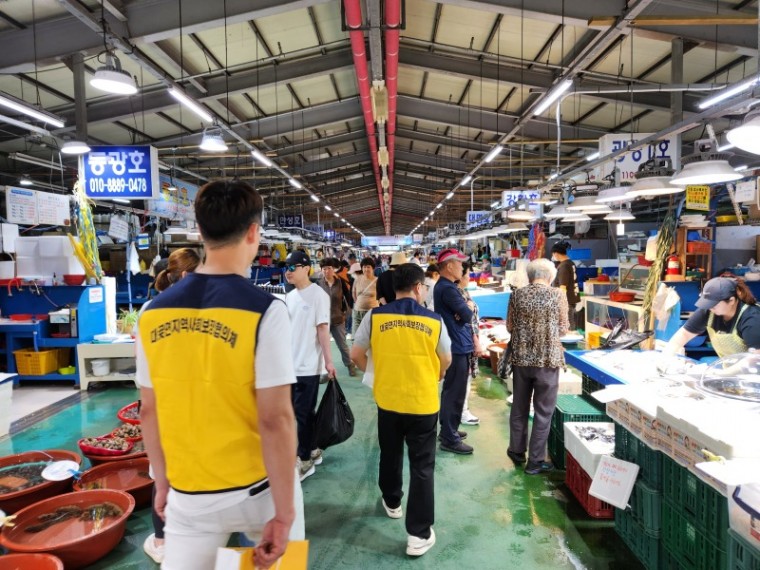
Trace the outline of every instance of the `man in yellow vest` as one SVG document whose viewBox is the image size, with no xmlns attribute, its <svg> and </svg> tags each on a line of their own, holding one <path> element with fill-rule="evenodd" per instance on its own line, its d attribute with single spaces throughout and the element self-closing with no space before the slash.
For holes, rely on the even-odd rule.
<svg viewBox="0 0 760 570">
<path fill-rule="evenodd" d="M 360 369 L 374 371 L 374 397 L 378 407 L 378 434 L 380 449 L 379 480 L 383 507 L 390 518 L 397 519 L 403 516 L 401 502 L 404 441 L 409 449 L 410 475 L 406 522 L 408 536 L 406 553 L 411 556 L 421 556 L 435 544 L 434 521 L 434 475 L 436 447 L 436 431 L 439 407 L 438 385 L 451 361 L 449 336 L 440 316 L 421 305 L 427 294 L 424 271 L 417 265 L 405 262 L 393 271 L 393 284 L 396 296 L 394 301 L 372 310 L 366 315 L 357 332 L 351 352 L 352 359 Z"/>
<path fill-rule="evenodd" d="M 257 541 L 256 567 L 269 568 L 284 552 L 289 539 L 304 538 L 303 502 L 296 470 L 296 438 L 290 386 L 296 381 L 290 344 L 291 330 L 286 304 L 250 283 L 250 266 L 258 250 L 263 201 L 250 185 L 237 181 L 214 181 L 201 188 L 195 200 L 195 216 L 205 244 L 206 260 L 202 266 L 156 298 L 140 317 L 137 340 L 137 378 L 141 391 L 141 417 L 143 434 L 155 480 L 154 510 L 166 521 L 164 570 L 207 570 L 214 567 L 217 547 L 225 546 L 232 532 L 245 532 Z"/>
</svg>

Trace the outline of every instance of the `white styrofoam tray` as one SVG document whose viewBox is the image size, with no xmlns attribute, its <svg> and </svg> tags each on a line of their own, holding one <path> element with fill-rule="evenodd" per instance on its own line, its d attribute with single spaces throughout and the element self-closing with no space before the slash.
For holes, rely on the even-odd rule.
<svg viewBox="0 0 760 570">
<path fill-rule="evenodd" d="M 581 467 L 589 476 L 593 478 L 602 456 L 605 455 L 612 455 L 614 452 L 614 424 L 605 422 L 568 422 L 563 425 L 564 433 L 564 442 L 565 448 L 575 459 Z M 600 440 L 587 441 L 579 436 L 577 428 L 591 427 L 603 430 L 608 435 L 613 436 L 611 444 Z"/>
</svg>

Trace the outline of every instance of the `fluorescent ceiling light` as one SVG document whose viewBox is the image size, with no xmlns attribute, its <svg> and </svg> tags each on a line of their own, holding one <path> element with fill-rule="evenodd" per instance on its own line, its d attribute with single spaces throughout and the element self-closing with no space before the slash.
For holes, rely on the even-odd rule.
<svg viewBox="0 0 760 570">
<path fill-rule="evenodd" d="M 310 194 L 310 196 L 311 200 L 315 202 L 315 203 L 319 203 L 320 200 L 319 197 L 314 194 Z"/>
<path fill-rule="evenodd" d="M 137 89 L 134 78 L 127 72 L 122 69 L 119 58 L 108 52 L 105 52 L 105 65 L 98 67 L 93 77 L 90 81 L 90 85 L 102 91 L 109 93 L 123 95 L 132 95 L 137 93 Z"/>
<path fill-rule="evenodd" d="M 753 87 L 757 83 L 758 79 L 757 77 L 753 77 L 737 84 L 732 87 L 727 88 L 708 98 L 702 101 L 697 105 L 701 109 L 706 109 L 722 101 L 732 97 Z"/>
<path fill-rule="evenodd" d="M 572 86 L 572 79 L 566 79 L 557 84 L 549 93 L 533 113 L 533 115 L 541 115 Z"/>
<path fill-rule="evenodd" d="M 484 160 L 487 164 L 493 161 L 497 155 L 499 155 L 503 149 L 503 145 L 497 144 L 494 148 L 493 147 L 485 157 Z"/>
<path fill-rule="evenodd" d="M 462 178 L 461 185 L 465 185 L 471 182 L 472 180 L 472 176 L 468 174 L 463 179 Z"/>
<path fill-rule="evenodd" d="M 215 152 L 223 152 L 229 149 L 228 148 L 222 136 L 221 129 L 215 128 L 207 129 L 205 128 L 199 148 L 206 151 Z"/>
<path fill-rule="evenodd" d="M 288 178 L 288 181 L 291 186 L 297 189 L 302 189 L 303 185 L 297 180 L 292 178 Z"/>
<path fill-rule="evenodd" d="M 336 212 L 333 213 L 334 217 L 338 218 L 339 216 L 340 215 Z"/>
<path fill-rule="evenodd" d="M 453 190 L 446 195 L 446 199 L 448 200 L 452 198 L 453 198 L 454 194 Z"/>
<path fill-rule="evenodd" d="M 23 186 L 31 186 L 35 183 L 27 176 L 25 175 L 19 180 L 19 184 Z"/>
<path fill-rule="evenodd" d="M 0 114 L 0 121 L 34 132 L 44 136 L 50 136 L 50 132 L 44 128 L 29 124 L 23 121 L 17 120 L 2 114 Z"/>
<path fill-rule="evenodd" d="M 84 154 L 90 152 L 90 148 L 85 142 L 79 141 L 73 140 L 75 141 L 66 141 L 61 148 L 61 152 L 64 154 L 73 155 L 77 155 Z"/>
<path fill-rule="evenodd" d="M 213 122 L 213 117 L 202 107 L 183 92 L 176 88 L 170 88 L 169 93 L 183 105 L 192 111 L 204 121 L 209 123 Z"/>
<path fill-rule="evenodd" d="M 9 154 L 9 157 L 18 161 L 48 169 L 62 171 L 62 166 L 58 163 L 49 160 L 43 159 L 17 152 Z"/>
<path fill-rule="evenodd" d="M 552 173 L 548 178 L 549 182 L 550 181 L 554 179 L 557 178 L 558 174 L 559 173 Z"/>
<path fill-rule="evenodd" d="M 436 209 L 440 209 L 443 205 L 444 204 L 440 203 L 436 205 Z"/>
<path fill-rule="evenodd" d="M 324 207 L 325 210 L 328 211 L 332 211 L 332 208 L 328 205 L 326 204 Z"/>
<path fill-rule="evenodd" d="M 743 176 L 735 171 L 726 160 L 708 160 L 688 163 L 683 168 L 670 179 L 670 183 L 680 186 L 693 185 L 707 185 L 733 181 L 743 178 Z"/>
<path fill-rule="evenodd" d="M 600 152 L 598 151 L 595 152 L 585 157 L 586 161 L 592 161 L 600 157 Z"/>
<path fill-rule="evenodd" d="M 10 95 L 3 93 L 0 96 L 0 105 L 7 108 L 58 128 L 62 128 L 66 125 L 63 120 L 56 116 L 39 110 L 31 106 L 25 102 Z"/>
<path fill-rule="evenodd" d="M 489 206 L 492 208 L 496 208 L 500 206 L 502 201 L 498 200 L 494 202 Z"/>
<path fill-rule="evenodd" d="M 130 204 L 130 201 L 126 199 L 118 198 L 112 198 L 111 201 L 114 202 L 126 204 Z"/>
<path fill-rule="evenodd" d="M 272 160 L 266 156 L 257 149 L 252 149 L 251 153 L 254 159 L 255 159 L 262 164 L 267 167 L 271 167 L 273 164 Z"/>
</svg>

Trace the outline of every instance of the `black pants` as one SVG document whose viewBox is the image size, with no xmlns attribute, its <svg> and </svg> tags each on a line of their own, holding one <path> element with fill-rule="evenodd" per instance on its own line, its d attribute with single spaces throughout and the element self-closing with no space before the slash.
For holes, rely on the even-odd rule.
<svg viewBox="0 0 760 570">
<path fill-rule="evenodd" d="M 545 452 L 551 426 L 551 420 L 556 406 L 558 389 L 559 368 L 513 366 L 513 401 L 510 413 L 510 436 L 509 451 L 522 455 L 527 449 L 529 462 L 535 464 L 545 461 Z M 532 431 L 528 448 L 528 426 L 531 398 L 534 410 Z"/>
<path fill-rule="evenodd" d="M 164 539 L 164 522 L 157 513 L 154 506 L 156 492 L 154 484 L 152 493 L 151 512 L 155 536 L 156 539 Z"/>
<path fill-rule="evenodd" d="M 298 457 L 303 460 L 310 459 L 314 438 L 315 411 L 319 388 L 319 375 L 312 376 L 297 376 L 297 383 L 292 386 L 292 399 L 297 425 L 298 447 L 297 446 Z"/>
<path fill-rule="evenodd" d="M 434 474 L 437 414 L 425 415 L 401 414 L 378 409 L 378 436 L 380 448 L 379 485 L 385 504 L 392 509 L 400 506 L 403 493 L 402 486 L 404 441 L 407 445 L 410 471 L 409 490 L 406 509 L 406 530 L 409 535 L 427 539 L 431 533 L 431 527 L 434 522 Z"/>
<path fill-rule="evenodd" d="M 461 441 L 457 433 L 460 423 L 467 390 L 467 381 L 469 373 L 469 354 L 452 354 L 452 362 L 445 374 L 441 395 L 440 420 L 441 426 L 440 430 L 442 443 L 455 444 Z"/>
</svg>

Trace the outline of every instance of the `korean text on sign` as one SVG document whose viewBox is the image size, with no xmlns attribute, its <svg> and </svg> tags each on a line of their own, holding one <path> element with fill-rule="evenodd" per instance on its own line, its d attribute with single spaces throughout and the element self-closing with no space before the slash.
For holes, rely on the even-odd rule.
<svg viewBox="0 0 760 570">
<path fill-rule="evenodd" d="M 115 197 L 137 199 L 155 198 L 157 193 L 158 179 L 158 165 L 156 149 L 149 146 L 131 146 L 119 147 L 100 146 L 92 149 L 84 158 L 84 164 L 86 191 L 87 195 L 94 198 L 110 198 Z"/>
</svg>

